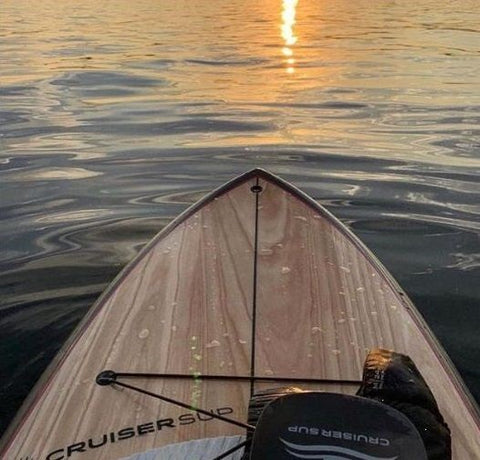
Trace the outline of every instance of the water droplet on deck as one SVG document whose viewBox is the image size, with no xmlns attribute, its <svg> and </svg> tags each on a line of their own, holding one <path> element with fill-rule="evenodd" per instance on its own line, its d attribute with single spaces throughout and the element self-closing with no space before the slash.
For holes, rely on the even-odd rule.
<svg viewBox="0 0 480 460">
<path fill-rule="evenodd" d="M 322 329 L 320 327 L 316 326 L 314 328 L 313 326 L 311 330 L 313 334 L 320 332 L 322 332 Z"/>
<path fill-rule="evenodd" d="M 373 316 L 377 316 L 378 314 L 378 312 L 376 311 L 371 311 L 371 315 Z"/>
<path fill-rule="evenodd" d="M 289 267 L 285 266 L 283 268 L 282 266 L 281 273 L 283 274 L 287 274 L 292 270 Z"/>
<path fill-rule="evenodd" d="M 350 269 L 344 266 L 339 266 L 339 268 L 347 273 L 350 273 Z"/>
<path fill-rule="evenodd" d="M 238 342 L 243 345 L 243 344 L 247 344 L 247 341 L 240 339 L 238 339 Z"/>
<path fill-rule="evenodd" d="M 196 361 L 200 361 L 202 360 L 202 356 L 199 354 L 194 354 L 193 357 Z"/>
<path fill-rule="evenodd" d="M 171 329 L 173 332 L 177 331 L 177 325 L 176 327 L 175 325 L 171 327 Z"/>
<path fill-rule="evenodd" d="M 151 311 L 155 310 L 155 305 L 152 304 L 152 305 L 147 306 L 147 310 Z"/>
<path fill-rule="evenodd" d="M 266 376 L 273 376 L 274 374 L 273 370 L 269 369 L 267 369 L 264 371 Z"/>
<path fill-rule="evenodd" d="M 365 288 L 363 287 L 358 287 L 356 290 L 356 291 L 361 292 L 365 291 Z"/>
<path fill-rule="evenodd" d="M 271 255 L 273 254 L 273 250 L 271 249 L 266 248 L 262 248 L 261 250 L 260 248 L 260 255 Z"/>
<path fill-rule="evenodd" d="M 207 344 L 206 347 L 207 348 L 211 348 L 218 347 L 220 346 L 220 342 L 217 340 L 213 340 Z"/>
<path fill-rule="evenodd" d="M 150 332 L 149 329 L 143 329 L 138 335 L 138 336 L 140 339 L 144 339 L 148 337 Z"/>
<path fill-rule="evenodd" d="M 296 215 L 298 216 L 294 216 L 295 219 L 300 220 L 306 222 L 309 220 L 304 216 Z"/>
<path fill-rule="evenodd" d="M 338 355 L 341 354 L 341 350 L 337 349 L 333 349 L 331 350 L 334 355 Z"/>
<path fill-rule="evenodd" d="M 346 320 L 342 318 L 343 319 L 339 319 L 338 322 L 340 324 L 342 324 L 346 322 Z"/>
</svg>

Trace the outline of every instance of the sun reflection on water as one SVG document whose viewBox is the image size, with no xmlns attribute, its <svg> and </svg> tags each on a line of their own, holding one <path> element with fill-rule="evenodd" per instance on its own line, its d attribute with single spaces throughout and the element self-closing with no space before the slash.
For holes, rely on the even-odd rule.
<svg viewBox="0 0 480 460">
<path fill-rule="evenodd" d="M 282 48 L 282 52 L 286 59 L 284 61 L 287 67 L 286 68 L 287 73 L 294 73 L 295 69 L 295 62 L 293 48 L 297 41 L 297 37 L 294 32 L 295 19 L 296 15 L 296 8 L 299 0 L 283 0 L 282 15 L 282 22 L 281 27 L 282 37 L 284 41 L 284 47 Z"/>
</svg>

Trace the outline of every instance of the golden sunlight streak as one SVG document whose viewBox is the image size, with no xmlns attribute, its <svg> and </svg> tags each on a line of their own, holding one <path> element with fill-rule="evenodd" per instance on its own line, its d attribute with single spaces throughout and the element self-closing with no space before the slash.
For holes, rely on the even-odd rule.
<svg viewBox="0 0 480 460">
<path fill-rule="evenodd" d="M 297 41 L 297 37 L 295 36 L 293 28 L 295 24 L 296 8 L 299 0 L 283 0 L 282 17 L 281 31 L 284 42 L 284 46 L 282 52 L 285 56 L 290 58 L 285 61 L 287 65 L 287 73 L 293 73 L 295 69 L 293 66 L 296 60 L 292 59 L 293 53 L 292 47 Z"/>
</svg>

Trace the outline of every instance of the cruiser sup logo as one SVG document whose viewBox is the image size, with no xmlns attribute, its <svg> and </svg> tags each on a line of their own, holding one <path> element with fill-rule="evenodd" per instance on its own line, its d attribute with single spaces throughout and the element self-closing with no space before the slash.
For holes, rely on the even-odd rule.
<svg viewBox="0 0 480 460">
<path fill-rule="evenodd" d="M 355 450 L 343 447 L 331 445 L 306 445 L 289 442 L 282 438 L 279 438 L 283 444 L 286 452 L 295 458 L 304 459 L 335 460 L 396 460 L 399 456 L 385 457 L 375 456 L 359 452 Z"/>
<path fill-rule="evenodd" d="M 252 460 L 295 460 L 300 459 L 321 460 L 428 460 L 422 439 L 415 427 L 404 414 L 378 402 L 355 396 L 331 393 L 313 392 L 300 392 L 285 395 L 269 403 L 258 420 L 253 437 L 251 455 Z"/>
<path fill-rule="evenodd" d="M 96 449 L 107 449 L 111 444 L 118 443 L 123 443 L 127 440 L 134 440 L 135 438 L 180 428 L 187 425 L 209 422 L 215 418 L 213 416 L 192 412 L 188 412 L 177 416 L 176 418 L 166 418 L 135 425 L 124 427 L 115 431 L 105 432 L 91 436 L 64 446 L 59 446 L 46 454 L 32 456 L 32 455 L 18 457 L 14 460 L 64 460 L 75 459 L 79 455 L 83 454 L 82 458 L 90 460 L 98 457 Z M 234 408 L 226 406 L 208 410 L 210 413 L 222 416 L 226 416 L 234 413 Z"/>
</svg>

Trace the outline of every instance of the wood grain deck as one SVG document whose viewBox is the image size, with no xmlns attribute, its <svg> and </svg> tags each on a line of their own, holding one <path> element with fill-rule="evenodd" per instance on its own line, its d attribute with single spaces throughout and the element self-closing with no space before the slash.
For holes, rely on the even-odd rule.
<svg viewBox="0 0 480 460">
<path fill-rule="evenodd" d="M 97 303 L 39 384 L 3 442 L 2 458 L 16 460 L 29 456 L 34 459 L 115 459 L 173 443 L 207 437 L 242 434 L 244 430 L 118 387 L 99 387 L 94 378 L 101 371 L 197 374 L 359 380 L 367 350 L 378 346 L 410 355 L 428 382 L 451 429 L 455 460 L 480 458 L 480 433 L 478 412 L 448 361 L 411 303 L 367 249 L 320 206 L 278 178 L 258 169 L 229 183 L 194 206 L 161 232 L 119 277 Z M 134 378 L 130 383 L 244 421 L 251 391 L 250 382 Z M 303 387 L 354 393 L 357 385 L 313 384 Z M 256 388 L 276 386 L 270 382 L 256 384 Z M 258 194 L 251 191 L 252 186 L 262 187 Z"/>
</svg>

